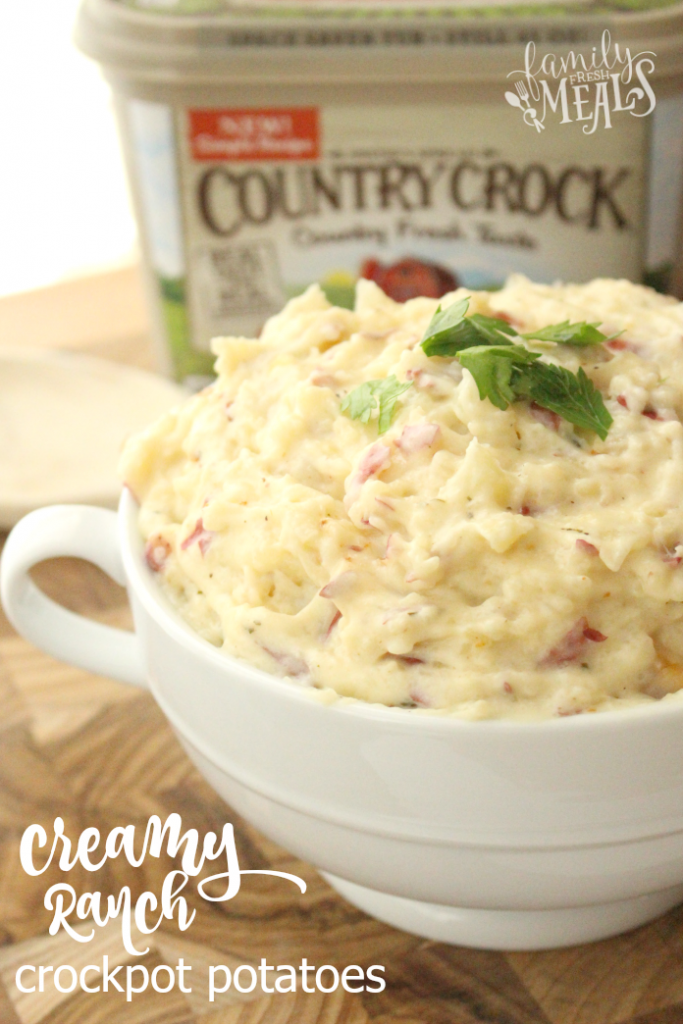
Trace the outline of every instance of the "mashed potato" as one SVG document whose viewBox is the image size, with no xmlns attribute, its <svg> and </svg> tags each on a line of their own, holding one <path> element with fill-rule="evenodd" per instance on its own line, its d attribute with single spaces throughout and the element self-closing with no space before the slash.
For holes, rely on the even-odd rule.
<svg viewBox="0 0 683 1024">
<path fill-rule="evenodd" d="M 441 305 L 471 294 L 470 312 L 502 316 L 522 332 L 567 320 L 600 322 L 605 333 L 624 332 L 600 347 L 538 346 L 544 361 L 584 370 L 601 392 L 614 421 L 605 441 L 526 401 L 501 410 L 480 396 L 473 378 L 454 358 L 427 357 L 419 344 L 438 303 L 428 298 L 396 304 L 370 282 L 359 282 L 355 312 L 334 307 L 313 287 L 268 322 L 260 339 L 216 339 L 218 380 L 126 445 L 121 474 L 137 498 L 148 563 L 189 624 L 209 642 L 266 671 L 339 696 L 469 717 L 541 718 L 652 702 L 677 693 L 683 680 L 683 305 L 626 281 L 597 280 L 581 286 L 541 286 L 515 276 L 497 293 L 454 292 Z M 391 427 L 380 437 L 376 417 L 365 424 L 342 413 L 340 403 L 358 384 L 392 375 L 413 385 L 400 397 Z"/>
</svg>

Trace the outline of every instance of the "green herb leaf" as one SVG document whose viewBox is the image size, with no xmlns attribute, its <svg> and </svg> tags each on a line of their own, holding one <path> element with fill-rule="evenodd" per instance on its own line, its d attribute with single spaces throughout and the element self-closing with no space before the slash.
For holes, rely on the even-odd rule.
<svg viewBox="0 0 683 1024">
<path fill-rule="evenodd" d="M 531 352 L 521 345 L 510 341 L 510 337 L 582 347 L 600 344 L 610 339 L 598 329 L 598 323 L 583 322 L 572 324 L 567 321 L 521 335 L 503 320 L 478 314 L 466 316 L 470 299 L 464 299 L 443 311 L 439 307 L 428 327 L 421 344 L 427 356 L 455 356 L 474 378 L 481 398 L 488 398 L 503 411 L 513 401 L 526 398 L 555 413 L 577 426 L 592 430 L 604 440 L 613 421 L 605 406 L 601 395 L 581 368 L 576 375 L 564 368 L 540 361 L 540 354 Z"/>
<path fill-rule="evenodd" d="M 374 410 L 378 407 L 378 435 L 384 434 L 391 424 L 396 408 L 397 398 L 412 386 L 412 382 L 399 382 L 395 375 L 391 375 L 384 379 L 372 380 L 361 385 L 349 393 L 341 402 L 341 411 L 348 414 L 351 419 L 357 419 L 364 423 L 368 422 Z"/>
<path fill-rule="evenodd" d="M 530 368 L 531 372 L 520 376 L 516 386 L 517 392 L 579 427 L 594 431 L 601 439 L 605 440 L 613 420 L 603 401 L 601 394 L 581 368 L 576 375 L 565 368 L 552 364 L 537 362 Z"/>
<path fill-rule="evenodd" d="M 450 331 L 461 322 L 469 306 L 469 297 L 453 304 L 443 311 L 439 304 L 426 330 L 421 344 L 427 355 L 449 354 L 440 352 L 441 346 L 448 343 Z"/>
<path fill-rule="evenodd" d="M 452 356 L 465 349 L 477 346 L 510 344 L 504 336 L 513 336 L 517 333 L 508 323 L 500 319 L 477 314 L 466 317 L 465 314 L 469 305 L 468 297 L 442 311 L 440 305 L 428 326 L 422 341 L 421 345 L 427 356 Z"/>
<path fill-rule="evenodd" d="M 381 387 L 377 389 L 379 401 L 378 434 L 382 435 L 390 427 L 395 411 L 398 397 L 412 386 L 412 382 L 399 382 L 395 375 L 391 375 L 383 382 Z"/>
<path fill-rule="evenodd" d="M 359 419 L 363 424 L 368 422 L 372 412 L 377 407 L 377 402 L 374 396 L 376 388 L 380 381 L 375 380 L 362 384 L 345 396 L 340 405 L 341 411 L 347 413 L 352 420 Z"/>
<path fill-rule="evenodd" d="M 592 430 L 604 441 L 613 421 L 605 406 L 601 394 L 581 368 L 576 375 L 565 368 L 539 361 L 541 355 L 530 352 L 521 346 L 514 345 L 500 347 L 486 346 L 465 350 L 456 357 L 471 373 L 478 387 L 480 398 L 488 398 L 499 408 L 504 410 L 515 400 L 526 398 L 551 411 L 577 426 Z"/>
<path fill-rule="evenodd" d="M 482 399 L 488 397 L 494 405 L 503 410 L 519 397 L 514 385 L 515 369 L 532 364 L 540 358 L 540 354 L 530 352 L 520 345 L 509 345 L 500 346 L 480 346 L 467 349 L 458 353 L 457 357 L 462 366 L 468 369 L 474 378 Z"/>
<path fill-rule="evenodd" d="M 524 339 L 554 342 L 558 344 L 571 345 L 581 347 L 596 345 L 604 342 L 609 339 L 598 328 L 598 322 L 593 323 L 583 322 L 571 324 L 568 320 L 559 324 L 548 326 L 537 331 L 529 332 L 521 335 Z"/>
</svg>

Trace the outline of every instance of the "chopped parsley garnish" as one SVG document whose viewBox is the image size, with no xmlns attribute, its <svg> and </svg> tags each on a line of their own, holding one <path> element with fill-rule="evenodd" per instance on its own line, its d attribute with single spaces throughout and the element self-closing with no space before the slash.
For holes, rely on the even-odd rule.
<svg viewBox="0 0 683 1024">
<path fill-rule="evenodd" d="M 598 329 L 598 323 L 581 322 L 572 324 L 567 320 L 559 324 L 548 326 L 535 331 L 525 333 L 520 336 L 528 340 L 537 340 L 580 347 L 597 345 L 609 340 L 607 336 Z"/>
<path fill-rule="evenodd" d="M 469 370 L 476 382 L 481 398 L 489 398 L 494 405 L 503 410 L 520 397 L 528 397 L 518 392 L 517 385 L 521 378 L 522 367 L 528 367 L 540 358 L 539 354 L 530 352 L 522 346 L 506 345 L 502 346 L 478 346 L 458 353 L 457 357 L 462 366 Z"/>
<path fill-rule="evenodd" d="M 399 382 L 395 375 L 391 375 L 386 378 L 369 381 L 359 386 L 349 393 L 341 402 L 341 411 L 348 414 L 351 419 L 357 419 L 364 423 L 368 423 L 374 410 L 378 407 L 378 435 L 384 434 L 391 424 L 396 408 L 398 397 L 412 386 L 412 382 Z"/>
<path fill-rule="evenodd" d="M 546 409 L 556 413 L 573 424 L 593 431 L 604 441 L 613 420 L 603 402 L 601 394 L 580 367 L 576 375 L 565 368 L 539 361 L 540 354 L 530 352 L 520 345 L 504 346 L 483 346 L 462 351 L 456 356 L 462 365 L 468 369 L 474 378 L 481 398 L 487 397 L 499 408 L 504 410 L 515 400 L 527 399 Z"/>
<path fill-rule="evenodd" d="M 540 361 L 541 354 L 530 351 L 522 344 L 522 340 L 534 340 L 582 347 L 599 344 L 609 339 L 594 324 L 585 322 L 571 324 L 567 321 L 521 335 L 505 321 L 476 314 L 465 316 L 470 300 L 466 298 L 442 311 L 439 306 L 428 327 L 421 344 L 427 356 L 454 356 L 472 375 L 478 387 L 480 398 L 488 398 L 499 408 L 505 410 L 512 402 L 526 399 L 557 414 L 576 426 L 591 430 L 604 440 L 613 421 L 598 390 L 581 368 L 576 374 L 560 366 Z M 520 338 L 519 342 L 511 341 L 512 337 Z"/>
<path fill-rule="evenodd" d="M 466 298 L 442 311 L 440 305 L 434 316 L 420 345 L 428 356 L 453 356 L 464 349 L 476 346 L 510 344 L 505 337 L 517 335 L 515 329 L 503 320 L 476 314 L 465 316 L 470 300 Z"/>
</svg>

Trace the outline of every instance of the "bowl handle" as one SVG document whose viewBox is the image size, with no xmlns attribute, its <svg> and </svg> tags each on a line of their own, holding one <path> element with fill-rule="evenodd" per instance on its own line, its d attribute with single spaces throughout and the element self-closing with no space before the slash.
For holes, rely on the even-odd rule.
<svg viewBox="0 0 683 1024">
<path fill-rule="evenodd" d="M 50 655 L 92 672 L 140 687 L 146 687 L 146 676 L 139 642 L 134 633 L 100 624 L 68 610 L 51 600 L 33 583 L 28 574 L 31 568 L 45 559 L 60 556 L 76 556 L 92 562 L 123 586 L 126 581 L 119 547 L 116 513 L 91 506 L 63 505 L 43 508 L 29 514 L 16 525 L 8 537 L 0 564 L 0 595 L 8 619 L 23 637 Z"/>
</svg>

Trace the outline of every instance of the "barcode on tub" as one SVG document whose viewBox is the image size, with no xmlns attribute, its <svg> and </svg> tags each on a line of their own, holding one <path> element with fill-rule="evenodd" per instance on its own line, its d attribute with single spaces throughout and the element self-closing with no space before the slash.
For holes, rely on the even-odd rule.
<svg viewBox="0 0 683 1024">
<path fill-rule="evenodd" d="M 216 321 L 242 314 L 250 314 L 267 316 L 278 311 L 284 303 L 285 295 L 281 279 L 275 246 L 266 240 L 241 244 L 217 247 L 205 247 L 200 251 L 197 266 L 202 299 L 209 316 Z"/>
</svg>

